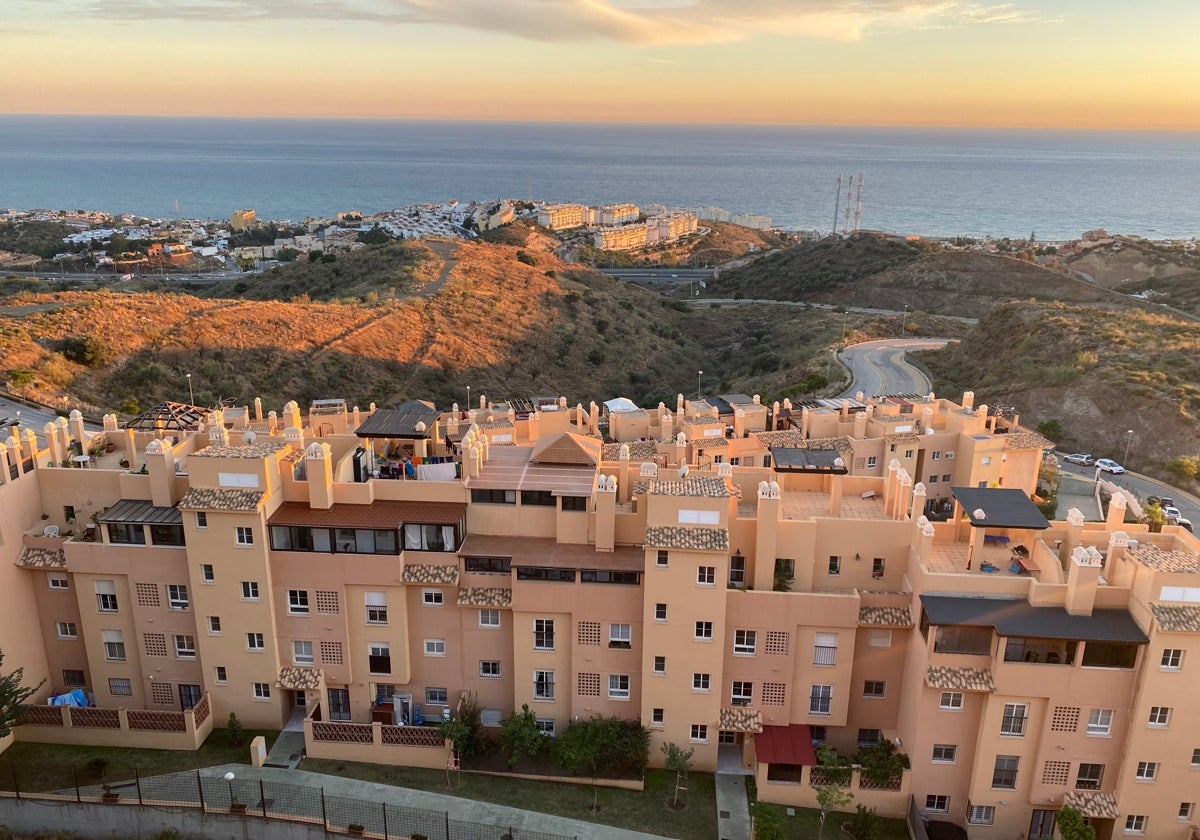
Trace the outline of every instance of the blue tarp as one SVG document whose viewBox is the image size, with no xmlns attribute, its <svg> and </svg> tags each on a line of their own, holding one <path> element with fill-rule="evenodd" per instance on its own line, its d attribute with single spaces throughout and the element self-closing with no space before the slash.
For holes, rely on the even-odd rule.
<svg viewBox="0 0 1200 840">
<path fill-rule="evenodd" d="M 74 691 L 51 698 L 50 703 L 51 706 L 63 706 L 88 707 L 88 702 L 85 692 L 81 689 L 76 689 Z"/>
</svg>

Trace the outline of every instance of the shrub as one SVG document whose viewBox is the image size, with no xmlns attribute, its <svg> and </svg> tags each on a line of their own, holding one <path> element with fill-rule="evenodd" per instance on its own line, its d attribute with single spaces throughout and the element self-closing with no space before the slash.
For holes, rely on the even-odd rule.
<svg viewBox="0 0 1200 840">
<path fill-rule="evenodd" d="M 536 265 L 537 261 L 532 255 L 525 251 L 519 250 L 516 254 L 516 259 L 520 262 L 532 266 Z"/>
<path fill-rule="evenodd" d="M 523 704 L 521 711 L 502 721 L 501 728 L 501 742 L 508 755 L 507 763 L 510 767 L 516 765 L 524 755 L 533 758 L 545 754 L 547 747 L 547 738 L 538 730 L 535 716 L 527 704 Z"/>
<path fill-rule="evenodd" d="M 103 779 L 105 775 L 106 769 L 109 764 L 109 759 L 101 756 L 96 756 L 85 762 L 85 766 L 95 779 Z"/>
<path fill-rule="evenodd" d="M 242 744 L 244 737 L 244 728 L 234 712 L 230 712 L 226 727 L 226 732 L 227 742 L 230 747 L 237 747 Z"/>
<path fill-rule="evenodd" d="M 897 752 L 896 746 L 892 741 L 884 740 L 876 744 L 859 747 L 852 762 L 861 766 L 863 777 L 870 782 L 882 785 L 891 783 L 900 778 L 905 770 L 911 767 L 907 754 Z"/>
<path fill-rule="evenodd" d="M 96 367 L 105 363 L 111 358 L 112 354 L 111 348 L 101 339 L 92 335 L 74 335 L 63 339 L 60 346 L 60 351 L 64 357 L 71 361 L 90 367 Z"/>
<path fill-rule="evenodd" d="M 760 803 L 756 803 L 753 810 L 754 818 L 754 836 L 756 840 L 786 840 L 788 834 L 786 821 L 774 807 Z"/>
<path fill-rule="evenodd" d="M 881 834 L 881 823 L 875 808 L 867 808 L 860 802 L 856 807 L 856 811 L 848 823 L 847 832 L 854 840 L 876 840 Z"/>
</svg>

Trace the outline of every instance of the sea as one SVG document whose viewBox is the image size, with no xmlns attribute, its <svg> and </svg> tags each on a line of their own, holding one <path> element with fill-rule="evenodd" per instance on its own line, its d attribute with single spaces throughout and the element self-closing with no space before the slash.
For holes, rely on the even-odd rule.
<svg viewBox="0 0 1200 840">
<path fill-rule="evenodd" d="M 770 217 L 775 227 L 825 231 L 845 223 L 846 187 L 862 176 L 860 227 L 897 233 L 936 236 L 1071 238 L 1093 228 L 1160 239 L 1200 236 L 1200 132 L 1081 131 L 736 125 L 677 125 L 384 120 L 0 115 L 0 208 L 95 209 L 160 217 L 199 218 L 226 218 L 233 209 L 254 208 L 260 218 L 299 220 L 352 209 L 370 213 L 414 203 L 522 198 L 602 204 L 620 202 L 673 207 L 711 207 Z"/>
</svg>

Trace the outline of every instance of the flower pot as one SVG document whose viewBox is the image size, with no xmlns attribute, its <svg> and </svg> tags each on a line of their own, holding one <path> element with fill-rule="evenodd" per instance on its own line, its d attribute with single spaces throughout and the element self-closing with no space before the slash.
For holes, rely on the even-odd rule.
<svg viewBox="0 0 1200 840">
<path fill-rule="evenodd" d="M 350 825 L 347 829 L 348 835 L 360 837 L 364 836 L 365 828 L 360 825 Z"/>
<path fill-rule="evenodd" d="M 230 807 L 230 812 L 234 814 L 243 814 L 243 815 L 247 813 L 247 805 L 242 803 L 232 803 Z"/>
<path fill-rule="evenodd" d="M 102 801 L 107 804 L 119 803 L 120 798 L 120 793 L 114 792 L 105 792 L 102 796 Z"/>
</svg>

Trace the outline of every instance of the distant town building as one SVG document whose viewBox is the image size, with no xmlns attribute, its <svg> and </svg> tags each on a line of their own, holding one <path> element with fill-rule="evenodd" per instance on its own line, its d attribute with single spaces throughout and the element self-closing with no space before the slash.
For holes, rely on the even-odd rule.
<svg viewBox="0 0 1200 840">
<path fill-rule="evenodd" d="M 772 219 L 768 216 L 756 214 L 735 214 L 730 220 L 733 224 L 759 230 L 770 230 L 772 227 Z"/>
<path fill-rule="evenodd" d="M 637 205 L 627 203 L 610 205 L 600 208 L 599 223 L 605 226 L 615 226 L 637 221 L 640 215 L 640 211 Z"/>
<path fill-rule="evenodd" d="M 600 249 L 624 251 L 673 241 L 696 231 L 697 227 L 696 217 L 688 213 L 674 213 L 666 215 L 655 216 L 640 224 L 631 224 L 618 227 L 601 227 L 593 235 L 593 245 Z"/>
<path fill-rule="evenodd" d="M 548 205 L 540 209 L 538 213 L 538 224 L 550 230 L 563 230 L 582 226 L 587 223 L 586 213 L 590 209 L 580 204 L 559 204 L 555 205 Z"/>
<path fill-rule="evenodd" d="M 232 230 L 237 231 L 246 230 L 254 224 L 256 219 L 256 211 L 252 209 L 240 209 L 233 212 L 230 216 L 230 226 Z"/>
<path fill-rule="evenodd" d="M 698 208 L 689 208 L 689 212 L 696 216 L 699 220 L 710 221 L 729 222 L 731 215 L 730 211 L 716 206 L 709 206 Z"/>
</svg>

